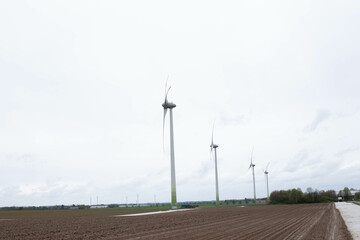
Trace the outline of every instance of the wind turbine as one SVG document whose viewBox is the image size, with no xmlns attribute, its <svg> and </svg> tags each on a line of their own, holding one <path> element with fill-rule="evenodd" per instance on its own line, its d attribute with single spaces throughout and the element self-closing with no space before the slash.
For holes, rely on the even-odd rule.
<svg viewBox="0 0 360 240">
<path fill-rule="evenodd" d="M 169 109 L 170 115 L 170 150 L 171 170 L 171 206 L 173 209 L 177 208 L 176 188 L 175 167 L 174 145 L 173 121 L 173 118 L 172 109 L 176 107 L 176 106 L 173 102 L 168 102 L 167 97 L 169 91 L 171 87 L 171 86 L 167 88 L 167 84 L 166 82 L 165 89 L 165 99 L 163 104 L 162 105 L 164 110 L 163 121 L 163 139 L 164 137 L 165 120 L 167 112 L 168 108 Z"/>
<path fill-rule="evenodd" d="M 255 181 L 255 176 L 254 171 L 255 163 L 254 165 L 252 161 L 253 155 L 253 150 L 252 148 L 251 158 L 251 162 L 249 168 L 249 169 L 252 168 L 253 179 L 253 183 L 254 199 L 254 203 L 256 203 L 256 196 Z"/>
<path fill-rule="evenodd" d="M 270 162 L 269 162 L 264 172 L 265 176 L 266 176 L 267 190 L 267 200 L 269 203 L 269 192 L 268 177 L 268 171 L 267 170 Z"/>
<path fill-rule="evenodd" d="M 213 127 L 212 134 L 212 138 L 210 148 L 211 148 L 210 153 L 211 158 L 212 156 L 212 151 L 214 148 L 215 160 L 215 169 L 216 191 L 216 205 L 219 205 L 219 193 L 218 182 L 218 178 L 217 161 L 217 151 L 218 145 L 217 145 L 213 143 L 213 139 L 214 125 Z"/>
</svg>

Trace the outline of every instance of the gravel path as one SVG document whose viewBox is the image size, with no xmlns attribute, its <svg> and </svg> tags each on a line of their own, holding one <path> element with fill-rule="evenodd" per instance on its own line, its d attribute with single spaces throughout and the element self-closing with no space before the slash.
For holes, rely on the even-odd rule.
<svg viewBox="0 0 360 240">
<path fill-rule="evenodd" d="M 338 202 L 335 204 L 337 209 L 339 209 L 340 212 L 351 234 L 354 239 L 355 240 L 360 240 L 360 206 L 352 203 L 342 202 Z"/>
<path fill-rule="evenodd" d="M 115 217 L 119 217 L 132 216 L 136 216 L 151 215 L 158 214 L 171 213 L 183 211 L 195 210 L 193 209 L 176 209 L 178 210 L 173 210 L 161 211 L 151 212 L 141 213 L 129 214 L 119 215 L 115 215 Z"/>
</svg>

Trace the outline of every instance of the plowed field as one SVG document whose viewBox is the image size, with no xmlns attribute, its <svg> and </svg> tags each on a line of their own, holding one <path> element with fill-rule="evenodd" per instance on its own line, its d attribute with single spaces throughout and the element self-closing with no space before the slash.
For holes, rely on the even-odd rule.
<svg viewBox="0 0 360 240">
<path fill-rule="evenodd" d="M 303 205 L 263 206 L 247 207 L 203 208 L 188 211 L 140 216 L 114 217 L 109 214 L 119 214 L 114 211 L 92 210 L 90 215 L 88 210 L 46 211 L 37 211 L 21 215 L 9 212 L 0 214 L 0 219 L 15 219 L 0 221 L 0 239 L 140 239 L 263 239 L 352 239 L 341 216 L 333 204 L 309 204 Z"/>
</svg>

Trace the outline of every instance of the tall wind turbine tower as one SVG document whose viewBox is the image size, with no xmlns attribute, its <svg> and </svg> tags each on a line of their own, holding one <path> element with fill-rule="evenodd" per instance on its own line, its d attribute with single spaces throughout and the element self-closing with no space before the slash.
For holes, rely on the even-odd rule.
<svg viewBox="0 0 360 240">
<path fill-rule="evenodd" d="M 252 161 L 253 155 L 253 150 L 252 148 L 251 158 L 251 162 L 249 168 L 249 169 L 252 168 L 253 182 L 254 199 L 255 204 L 256 202 L 256 195 L 255 180 L 255 176 L 254 171 L 255 163 L 254 165 Z"/>
<path fill-rule="evenodd" d="M 212 151 L 214 148 L 215 162 L 215 172 L 216 188 L 216 204 L 218 207 L 219 203 L 219 195 L 218 178 L 217 161 L 217 151 L 218 145 L 214 144 L 213 140 L 213 136 L 214 128 L 213 126 L 212 137 L 210 148 L 211 148 L 210 153 L 212 158 Z"/>
<path fill-rule="evenodd" d="M 169 109 L 170 115 L 170 150 L 171 170 L 171 206 L 173 209 L 177 208 L 176 186 L 175 169 L 175 164 L 174 147 L 174 143 L 173 122 L 173 115 L 172 111 L 176 106 L 173 102 L 168 102 L 167 97 L 169 91 L 171 87 L 171 86 L 167 88 L 167 83 L 165 86 L 165 99 L 163 104 L 162 105 L 164 110 L 163 121 L 163 133 L 164 135 L 165 120 L 167 112 L 168 108 Z"/>
<path fill-rule="evenodd" d="M 267 200 L 269 203 L 269 192 L 268 177 L 268 171 L 267 171 L 270 161 L 267 166 L 265 171 L 264 172 L 265 176 L 266 176 L 267 190 Z"/>
</svg>

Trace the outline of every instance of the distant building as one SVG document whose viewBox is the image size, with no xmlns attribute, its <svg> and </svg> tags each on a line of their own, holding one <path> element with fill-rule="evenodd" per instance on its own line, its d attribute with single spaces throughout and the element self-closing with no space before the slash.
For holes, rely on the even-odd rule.
<svg viewBox="0 0 360 240">
<path fill-rule="evenodd" d="M 105 205 L 91 205 L 90 208 L 93 209 L 102 208 L 106 208 L 109 206 Z"/>
</svg>

